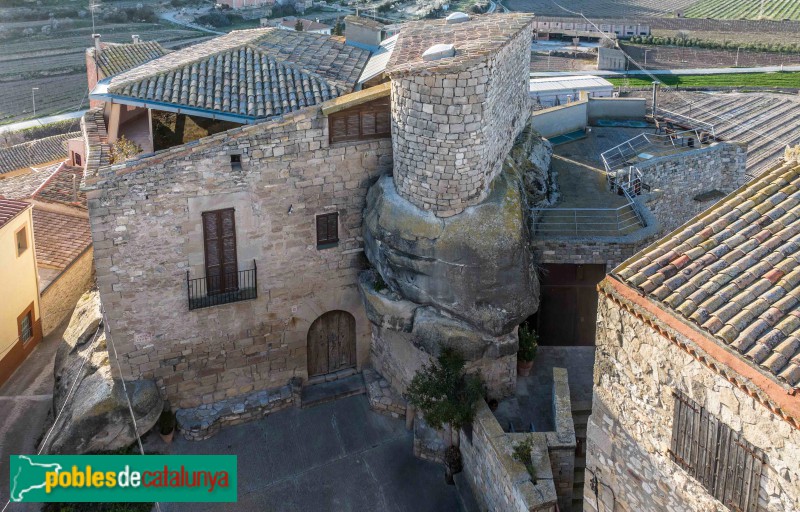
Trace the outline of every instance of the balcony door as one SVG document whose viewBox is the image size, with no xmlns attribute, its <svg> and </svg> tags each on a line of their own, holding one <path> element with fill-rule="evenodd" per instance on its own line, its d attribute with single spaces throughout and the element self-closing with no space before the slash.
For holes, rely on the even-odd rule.
<svg viewBox="0 0 800 512">
<path fill-rule="evenodd" d="M 209 295 L 234 291 L 238 290 L 238 272 L 236 246 L 235 217 L 234 208 L 206 212 L 202 213 L 205 251 L 206 281 L 207 292 Z"/>
</svg>

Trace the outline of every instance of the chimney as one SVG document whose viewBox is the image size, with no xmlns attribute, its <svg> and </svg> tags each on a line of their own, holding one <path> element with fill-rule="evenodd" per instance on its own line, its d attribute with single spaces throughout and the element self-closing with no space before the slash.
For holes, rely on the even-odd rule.
<svg viewBox="0 0 800 512">
<path fill-rule="evenodd" d="M 140 40 L 140 36 L 138 35 L 132 35 L 133 44 L 139 44 Z"/>
<path fill-rule="evenodd" d="M 95 57 L 99 56 L 101 51 L 100 41 L 101 35 L 99 34 L 92 34 L 93 40 L 94 38 Z"/>
<path fill-rule="evenodd" d="M 356 16 L 350 15 L 345 17 L 345 36 L 346 44 L 369 49 L 375 49 L 381 44 L 384 25 L 374 20 Z"/>
</svg>

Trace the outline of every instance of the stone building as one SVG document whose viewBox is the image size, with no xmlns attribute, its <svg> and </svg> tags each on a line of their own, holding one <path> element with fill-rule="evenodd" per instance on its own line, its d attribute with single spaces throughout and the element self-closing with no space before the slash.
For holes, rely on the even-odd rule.
<svg viewBox="0 0 800 512">
<path fill-rule="evenodd" d="M 702 510 L 783 511 L 800 509 L 800 345 L 797 338 L 798 228 L 798 181 L 800 166 L 796 161 L 787 161 L 744 186 L 689 222 L 620 265 L 600 284 L 594 399 L 588 430 L 587 478 L 583 496 L 588 510 Z"/>
</svg>

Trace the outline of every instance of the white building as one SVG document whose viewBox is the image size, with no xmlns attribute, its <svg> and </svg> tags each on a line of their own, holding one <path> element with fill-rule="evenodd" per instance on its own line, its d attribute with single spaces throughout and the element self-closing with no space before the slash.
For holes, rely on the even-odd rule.
<svg viewBox="0 0 800 512">
<path fill-rule="evenodd" d="M 580 92 L 584 91 L 588 93 L 590 97 L 609 97 L 613 95 L 614 86 L 608 81 L 600 77 L 587 75 L 579 76 L 563 76 L 531 79 L 529 83 L 529 94 L 534 101 L 545 107 L 549 107 L 566 104 L 578 100 Z"/>
</svg>

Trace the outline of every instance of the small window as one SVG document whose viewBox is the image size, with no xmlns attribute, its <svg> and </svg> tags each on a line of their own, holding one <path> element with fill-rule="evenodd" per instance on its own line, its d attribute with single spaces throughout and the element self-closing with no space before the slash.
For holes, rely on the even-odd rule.
<svg viewBox="0 0 800 512">
<path fill-rule="evenodd" d="M 17 256 L 21 256 L 28 248 L 28 242 L 27 231 L 26 227 L 22 227 L 18 232 L 17 230 L 16 234 Z"/>
<path fill-rule="evenodd" d="M 386 138 L 391 136 L 391 113 L 388 99 L 380 99 L 329 115 L 329 139 L 330 143 Z"/>
<path fill-rule="evenodd" d="M 673 461 L 681 467 L 727 507 L 732 510 L 744 512 L 756 512 L 758 508 L 758 500 L 763 462 L 763 455 L 761 451 L 742 438 L 739 432 L 734 431 L 680 391 L 675 389 L 673 426 L 670 455 Z"/>
<path fill-rule="evenodd" d="M 319 215 L 316 217 L 317 239 L 317 248 L 321 249 L 333 247 L 338 244 L 338 212 L 334 213 Z"/>
<path fill-rule="evenodd" d="M 30 340 L 33 336 L 33 328 L 32 313 L 33 312 L 29 311 L 22 316 L 19 322 L 19 333 L 21 342 L 25 343 Z"/>
<path fill-rule="evenodd" d="M 230 158 L 231 168 L 234 169 L 241 169 L 241 154 L 237 153 L 238 154 L 229 154 Z"/>
</svg>

